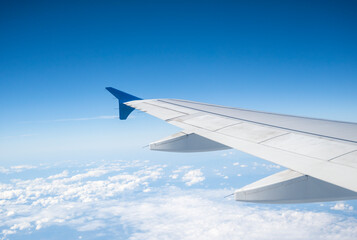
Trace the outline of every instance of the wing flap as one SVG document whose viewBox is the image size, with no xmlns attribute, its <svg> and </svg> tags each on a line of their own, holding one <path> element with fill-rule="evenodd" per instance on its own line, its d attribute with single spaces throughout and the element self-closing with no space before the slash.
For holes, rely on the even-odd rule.
<svg viewBox="0 0 357 240">
<path fill-rule="evenodd" d="M 204 114 L 204 115 L 194 117 L 183 121 L 184 122 L 192 126 L 193 126 L 205 129 L 212 131 L 216 131 L 222 128 L 233 125 L 239 123 L 239 121 L 234 120 L 227 118 L 208 114 Z M 175 120 L 178 121 L 180 120 Z"/>
<path fill-rule="evenodd" d="M 218 132 L 228 136 L 237 137 L 250 141 L 257 143 L 259 143 L 286 134 L 289 132 L 269 127 L 263 127 L 257 124 L 255 124 L 244 122 L 241 121 L 240 124 L 238 124 L 224 128 L 218 131 Z"/>
<path fill-rule="evenodd" d="M 341 164 L 347 166 L 357 169 L 357 151 L 352 151 L 354 152 L 350 152 L 344 155 L 343 155 L 331 160 L 331 162 L 333 162 L 337 164 Z"/>
<path fill-rule="evenodd" d="M 253 123 L 257 123 L 268 126 L 275 127 L 286 130 L 309 134 L 313 134 L 317 136 L 328 137 L 345 141 L 348 141 L 357 143 L 357 123 L 353 123 L 310 118 L 304 117 L 299 117 L 281 114 L 269 113 L 249 110 L 202 103 L 183 100 L 169 99 L 161 99 L 160 101 L 171 103 L 172 107 L 179 106 L 204 112 L 233 118 L 244 121 Z"/>
<path fill-rule="evenodd" d="M 285 135 L 274 138 L 264 142 L 263 145 L 295 153 L 316 158 L 323 160 L 329 160 L 337 157 L 352 151 L 357 150 L 357 145 L 349 143 L 345 143 L 317 137 L 309 136 L 301 134 L 294 133 L 290 133 Z"/>
<path fill-rule="evenodd" d="M 292 169 L 300 173 L 311 176 L 357 192 L 357 169 L 331 161 L 322 160 L 313 157 L 307 156 L 260 144 L 255 143 L 245 140 L 236 138 L 219 133 L 197 128 L 180 122 L 170 121 L 170 123 L 184 129 L 188 129 L 197 134 L 230 147 L 269 161 L 275 163 L 284 167 Z"/>
</svg>

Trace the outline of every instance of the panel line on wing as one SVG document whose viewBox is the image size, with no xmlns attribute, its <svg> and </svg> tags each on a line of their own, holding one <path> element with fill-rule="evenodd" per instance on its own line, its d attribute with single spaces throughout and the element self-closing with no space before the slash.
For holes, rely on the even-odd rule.
<svg viewBox="0 0 357 240">
<path fill-rule="evenodd" d="M 344 144 L 340 144 L 330 141 L 330 143 L 338 145 L 326 146 L 322 146 L 324 151 L 314 151 L 314 147 L 312 152 L 308 147 L 310 146 L 304 145 L 300 146 L 300 148 L 295 149 L 290 149 L 286 147 L 282 147 L 278 145 L 270 144 L 262 144 L 258 141 L 254 141 L 254 139 L 250 139 L 244 138 L 238 135 L 231 135 L 217 131 L 210 131 L 213 133 L 218 133 L 223 135 L 229 137 L 239 140 L 246 141 L 251 143 L 260 145 L 272 148 L 278 150 L 310 158 L 313 158 L 317 160 L 327 161 L 331 160 L 329 156 L 332 155 L 336 155 L 336 151 L 343 151 L 341 147 L 347 147 L 354 148 L 352 152 L 357 150 L 357 146 L 349 145 L 348 147 Z M 277 139 L 284 136 L 289 135 L 297 135 L 289 132 L 290 133 L 283 133 L 279 135 L 270 138 L 262 142 L 266 143 L 273 139 Z M 193 125 L 186 122 L 181 122 L 195 128 L 201 129 L 207 131 L 211 130 L 200 126 Z M 306 137 L 313 141 L 312 144 L 316 144 L 317 139 L 310 137 Z M 323 141 L 319 144 L 324 144 L 330 140 L 320 139 Z M 285 138 L 278 142 L 286 143 L 287 141 Z M 174 120 L 170 122 L 175 125 Z M 311 151 L 309 152 L 303 152 L 307 150 L 306 149 Z M 337 153 L 337 156 L 341 155 L 341 153 Z M 286 144 L 291 147 L 291 144 Z M 346 154 L 351 151 L 347 150 L 348 151 Z"/>
<path fill-rule="evenodd" d="M 215 131 L 220 131 L 227 128 L 241 124 L 245 123 L 243 122 L 238 122 L 236 123 L 222 127 L 214 131 L 217 132 Z"/>
<path fill-rule="evenodd" d="M 133 102 L 135 101 L 126 103 L 125 104 L 140 110 L 140 111 L 144 111 L 158 118 L 165 120 L 173 118 L 178 117 L 185 115 L 187 115 L 187 113 L 176 111 L 172 109 L 160 107 L 154 105 L 146 102 L 141 101 Z"/>
<path fill-rule="evenodd" d="M 168 110 L 173 111 L 187 115 L 189 113 L 185 112 L 179 111 L 178 110 L 166 107 L 157 105 L 150 102 L 145 102 L 145 104 L 150 105 L 155 107 L 164 109 Z"/>
<path fill-rule="evenodd" d="M 225 145 L 258 157 L 291 169 L 302 174 L 311 176 L 357 192 L 357 187 L 354 182 L 357 182 L 357 169 L 351 167 L 346 165 L 343 165 L 333 161 L 325 161 L 311 156 L 307 156 L 268 146 L 251 142 L 246 140 L 231 137 L 220 133 L 194 127 L 181 122 L 172 122 L 172 124 L 185 129 L 189 129 L 199 135 L 221 143 Z M 336 175 L 341 176 L 338 178 L 332 177 Z"/>
<path fill-rule="evenodd" d="M 354 151 L 338 157 L 330 161 L 339 164 L 341 164 L 357 169 L 357 151 Z"/>
<path fill-rule="evenodd" d="M 178 99 L 162 99 L 158 100 L 160 101 L 176 105 L 181 106 L 183 107 L 183 105 L 178 104 L 170 102 L 167 102 L 167 100 L 177 101 L 180 102 L 184 102 L 186 103 L 200 105 L 212 107 L 217 107 L 232 110 L 238 110 L 248 112 L 256 113 L 267 114 L 271 115 L 289 117 L 302 118 L 310 120 L 317 120 L 333 122 L 337 123 L 350 124 L 356 124 L 355 122 L 351 122 L 345 121 L 334 120 L 319 118 L 315 118 L 303 116 L 289 115 L 288 114 L 274 113 L 269 112 L 252 110 L 239 108 L 235 107 L 230 107 L 219 105 L 210 104 L 206 103 L 196 102 L 186 100 Z M 188 107 L 189 106 L 184 106 L 184 107 Z M 196 108 L 191 108 L 194 109 Z"/>
<path fill-rule="evenodd" d="M 343 156 L 356 152 L 357 152 L 357 149 L 356 149 L 354 150 L 353 150 L 349 152 L 344 153 L 338 156 L 332 158 L 327 161 L 332 161 Z M 356 161 L 357 163 L 357 158 Z"/>
<path fill-rule="evenodd" d="M 291 133 L 289 132 L 287 132 L 280 135 L 276 136 L 274 136 L 272 137 L 264 140 L 260 142 L 257 143 L 260 144 L 261 144 L 268 141 L 273 139 L 276 138 L 289 134 Z"/>
<path fill-rule="evenodd" d="M 316 157 L 316 158 L 328 161 L 329 160 L 350 151 L 357 150 L 357 145 L 353 144 L 339 142 L 330 140 L 331 139 L 318 138 L 306 135 L 299 134 L 295 133 L 290 133 L 264 142 L 263 145 L 273 147 L 303 155 Z"/>
<path fill-rule="evenodd" d="M 342 138 L 334 137 L 326 135 L 315 133 L 299 130 L 290 128 L 282 127 L 270 124 L 254 121 L 236 117 L 231 116 L 224 114 L 211 112 L 206 110 L 196 108 L 187 106 L 183 106 L 176 103 L 166 102 L 168 103 L 179 106 L 188 108 L 202 112 L 204 112 L 208 113 L 212 115 L 218 115 L 223 117 L 230 118 L 238 120 L 252 123 L 280 129 L 301 133 L 309 135 L 313 135 L 319 137 L 320 137 L 337 140 L 347 142 L 353 143 L 357 143 L 357 141 Z M 352 123 L 344 122 L 339 122 L 342 123 L 346 123 L 350 124 Z M 285 116 L 293 117 L 295 116 L 292 116 L 287 115 Z M 237 108 L 233 108 L 231 109 L 235 109 Z M 165 100 L 160 100 L 163 101 Z M 177 101 L 179 100 L 174 100 Z M 311 119 L 314 120 L 316 119 Z M 337 122 L 339 121 L 334 121 Z"/>
<path fill-rule="evenodd" d="M 281 135 L 287 131 L 282 131 L 279 129 L 269 127 L 261 126 L 263 125 L 254 124 L 246 122 L 242 122 L 242 124 L 236 125 L 220 130 L 219 133 L 234 137 L 238 137 L 242 139 L 258 143 L 267 139 L 277 136 Z"/>
</svg>

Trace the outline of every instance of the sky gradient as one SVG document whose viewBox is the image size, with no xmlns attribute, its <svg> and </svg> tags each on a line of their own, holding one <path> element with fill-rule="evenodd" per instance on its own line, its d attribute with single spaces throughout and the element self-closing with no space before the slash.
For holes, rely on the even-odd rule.
<svg viewBox="0 0 357 240">
<path fill-rule="evenodd" d="M 275 205 L 240 203 L 224 197 L 239 188 L 272 174 L 282 171 L 282 167 L 234 150 L 186 154 L 154 152 L 143 146 L 181 130 L 140 111 L 134 111 L 126 121 L 118 121 L 118 102 L 104 87 L 113 87 L 145 99 L 152 98 L 176 98 L 257 110 L 346 121 L 357 122 L 357 27 L 357 1 L 149 1 L 4 1 L 0 3 L 0 239 L 181 239 L 265 239 L 347 239 L 357 239 L 357 201 L 304 204 Z"/>
<path fill-rule="evenodd" d="M 178 98 L 266 111 L 356 122 L 357 57 L 356 4 L 352 1 L 197 1 L 154 1 L 150 4 L 145 1 L 26 1 L 22 2 L 2 1 L 0 11 L 0 144 L 2 162 L 41 159 L 59 159 L 63 157 L 117 156 L 132 155 L 130 151 L 178 130 L 144 114 L 134 113 L 133 118 L 126 122 L 113 120 L 109 117 L 117 115 L 116 102 L 104 88 L 111 86 L 144 98 Z"/>
</svg>

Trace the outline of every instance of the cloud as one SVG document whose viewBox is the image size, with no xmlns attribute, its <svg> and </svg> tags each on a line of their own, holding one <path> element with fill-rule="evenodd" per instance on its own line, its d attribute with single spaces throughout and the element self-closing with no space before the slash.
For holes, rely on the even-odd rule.
<svg viewBox="0 0 357 240">
<path fill-rule="evenodd" d="M 173 174 L 169 176 L 169 177 L 173 179 L 177 179 L 179 175 L 177 174 Z"/>
<path fill-rule="evenodd" d="M 171 172 L 176 173 L 180 173 L 193 167 L 191 166 L 189 166 L 185 165 L 187 166 L 182 166 L 177 169 Z"/>
<path fill-rule="evenodd" d="M 222 177 L 224 179 L 228 179 L 229 177 L 221 173 L 219 170 L 215 169 L 212 171 L 214 172 L 216 176 Z"/>
<path fill-rule="evenodd" d="M 164 166 L 159 165 L 149 166 L 143 166 L 137 171 L 130 174 L 120 172 L 124 169 L 129 169 L 132 165 L 123 166 L 114 164 L 110 164 L 84 170 L 84 172 L 78 173 L 71 176 L 68 170 L 62 172 L 45 178 L 37 178 L 29 180 L 15 180 L 10 184 L 0 184 L 0 204 L 2 208 L 0 211 L 0 228 L 4 236 L 16 233 L 25 229 L 32 229 L 39 230 L 46 226 L 61 225 L 73 221 L 78 220 L 76 216 L 82 216 L 86 212 L 90 212 L 92 207 L 91 204 L 111 199 L 118 196 L 125 191 L 130 191 L 141 187 L 145 193 L 150 192 L 151 188 L 147 186 L 152 182 L 157 180 L 161 177 Z M 25 166 L 17 166 L 9 169 L 21 169 L 26 168 Z M 86 228 L 83 224 L 77 228 L 79 231 Z M 104 225 L 95 224 L 91 227 L 97 226 L 98 228 Z"/>
<path fill-rule="evenodd" d="M 55 179 L 67 177 L 69 173 L 68 170 L 64 170 L 63 172 L 55 175 L 49 176 L 48 179 Z"/>
<path fill-rule="evenodd" d="M 220 155 L 223 157 L 227 157 L 231 156 L 235 154 L 234 152 L 230 151 L 231 152 L 226 152 Z"/>
<path fill-rule="evenodd" d="M 246 204 L 224 199 L 231 189 L 183 189 L 172 186 L 161 185 L 156 182 L 165 177 L 169 179 L 171 172 L 165 173 L 165 165 L 151 165 L 146 162 L 119 162 L 117 163 L 105 163 L 85 169 L 81 169 L 77 172 L 69 169 L 47 177 L 13 181 L 8 184 L 0 184 L 0 230 L 4 238 L 11 238 L 11 235 L 19 233 L 23 234 L 42 230 L 52 226 L 69 227 L 79 232 L 90 232 L 93 236 L 97 233 L 107 238 L 114 238 L 120 236 L 126 239 L 136 240 L 141 239 L 237 239 L 241 240 L 250 239 L 258 240 L 269 239 L 357 239 L 357 218 L 347 217 L 332 213 L 291 209 L 287 207 L 280 209 L 274 205 Z M 182 178 L 188 185 L 203 181 L 204 177 L 200 169 L 183 168 L 187 171 Z M 338 203 L 335 208 L 340 210 L 350 208 L 347 203 Z M 124 230 L 118 233 L 118 228 Z"/>
<path fill-rule="evenodd" d="M 348 204 L 342 202 L 338 202 L 340 203 L 336 203 L 333 207 L 329 208 L 333 210 L 346 211 L 352 211 L 354 209 L 353 206 L 351 206 Z"/>
<path fill-rule="evenodd" d="M 256 167 L 260 167 L 264 168 L 268 170 L 274 169 L 278 169 L 282 168 L 278 165 L 274 164 L 269 164 L 261 163 L 253 162 L 253 169 L 256 169 Z"/>
<path fill-rule="evenodd" d="M 139 203 L 138 202 L 126 203 L 124 208 L 119 210 L 123 222 L 127 223 L 141 231 L 137 231 L 129 238 L 133 240 L 144 239 L 235 239 L 243 240 L 250 239 L 260 240 L 265 239 L 354 239 L 357 235 L 357 220 L 347 218 L 343 219 L 328 213 L 319 213 L 308 211 L 284 210 L 275 210 L 258 207 L 253 206 L 230 201 L 230 202 L 215 199 L 216 195 L 224 195 L 222 191 L 197 191 L 189 193 L 185 191 L 173 190 L 164 197 L 155 197 L 147 199 L 143 202 Z"/>
<path fill-rule="evenodd" d="M 12 166 L 8 168 L 2 167 L 0 167 L 0 173 L 8 174 L 13 173 L 18 173 L 31 169 L 37 168 L 36 166 L 28 165 L 15 165 L 17 166 Z"/>
<path fill-rule="evenodd" d="M 187 172 L 182 178 L 182 182 L 183 180 L 187 186 L 192 186 L 194 184 L 201 182 L 205 180 L 205 176 L 204 178 L 203 174 L 200 169 L 195 169 L 197 170 L 192 170 Z"/>
</svg>

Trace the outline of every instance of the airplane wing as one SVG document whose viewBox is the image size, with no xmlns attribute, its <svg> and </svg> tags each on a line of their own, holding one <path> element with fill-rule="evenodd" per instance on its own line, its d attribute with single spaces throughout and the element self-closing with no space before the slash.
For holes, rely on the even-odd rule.
<svg viewBox="0 0 357 240">
<path fill-rule="evenodd" d="M 288 169 L 255 182 L 237 190 L 234 194 L 236 200 L 241 201 L 268 203 L 297 203 L 357 199 L 357 124 L 353 123 L 293 116 L 255 111 L 176 99 L 157 99 L 143 100 L 113 88 L 107 88 L 119 101 L 119 109 L 120 119 L 126 119 L 132 110 L 137 109 L 154 116 L 183 129 L 183 131 L 156 142 L 150 144 L 150 149 L 161 151 L 184 152 L 195 152 L 221 150 L 231 148 L 239 150 L 282 166 Z"/>
</svg>

